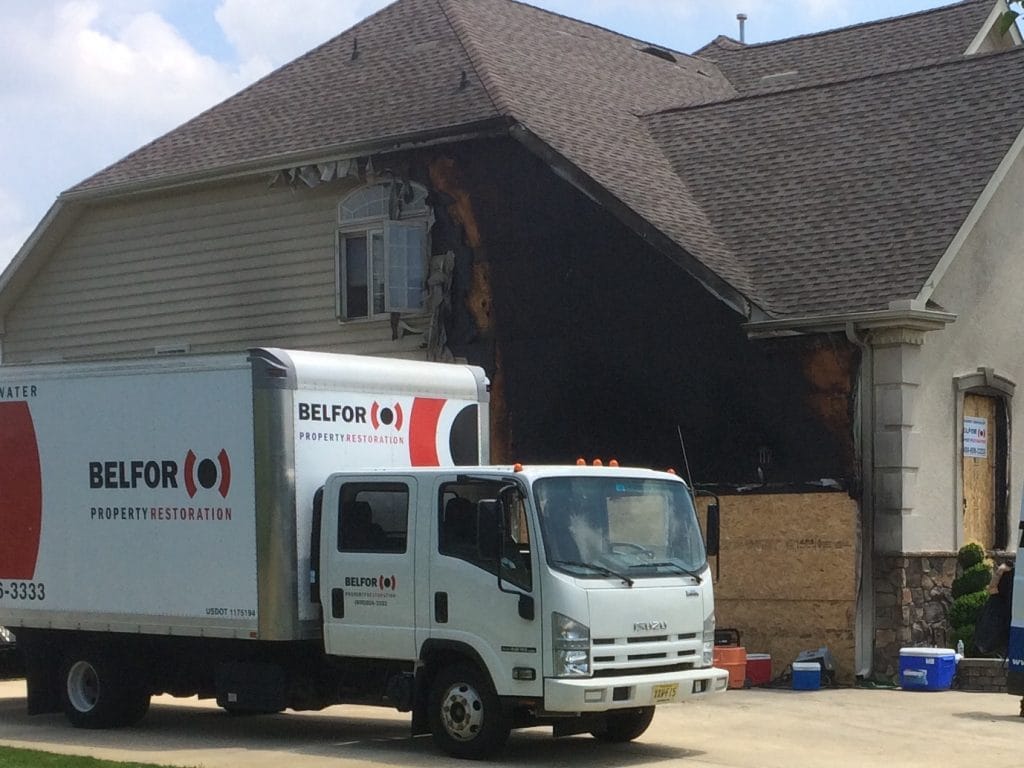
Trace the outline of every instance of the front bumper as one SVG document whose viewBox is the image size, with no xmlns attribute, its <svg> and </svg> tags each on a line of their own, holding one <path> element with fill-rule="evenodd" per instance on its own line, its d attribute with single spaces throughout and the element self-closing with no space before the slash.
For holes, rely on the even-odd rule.
<svg viewBox="0 0 1024 768">
<path fill-rule="evenodd" d="M 586 678 L 546 678 L 544 682 L 544 710 L 551 712 L 594 712 L 678 702 L 727 690 L 728 671 L 713 667 L 707 668 L 647 675 L 626 675 L 614 677 Z"/>
</svg>

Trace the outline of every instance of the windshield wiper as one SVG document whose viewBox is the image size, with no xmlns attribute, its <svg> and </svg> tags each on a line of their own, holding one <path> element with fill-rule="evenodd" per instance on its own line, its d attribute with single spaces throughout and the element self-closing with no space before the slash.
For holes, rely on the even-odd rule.
<svg viewBox="0 0 1024 768">
<path fill-rule="evenodd" d="M 574 567 L 587 568 L 607 576 L 611 576 L 622 580 L 627 586 L 632 587 L 634 582 L 630 577 L 616 572 L 603 566 L 597 564 L 578 561 L 560 560 L 554 560 L 551 565 L 557 565 Z"/>
<path fill-rule="evenodd" d="M 632 569 L 641 568 L 660 567 L 675 568 L 681 573 L 695 578 L 698 584 L 702 583 L 702 578 L 698 573 L 673 562 L 666 561 L 664 562 L 654 562 L 628 566 Z"/>
</svg>

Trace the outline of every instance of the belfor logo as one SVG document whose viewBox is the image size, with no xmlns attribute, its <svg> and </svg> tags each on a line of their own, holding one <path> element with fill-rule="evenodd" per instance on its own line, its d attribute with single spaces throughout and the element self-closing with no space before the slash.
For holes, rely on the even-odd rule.
<svg viewBox="0 0 1024 768">
<path fill-rule="evenodd" d="M 216 486 L 218 492 L 222 497 L 226 498 L 230 489 L 231 475 L 230 461 L 226 451 L 222 449 L 217 456 L 215 461 L 209 458 L 198 459 L 194 451 L 189 450 L 185 459 L 183 471 L 185 488 L 190 498 L 194 497 L 198 491 L 197 484 L 208 491 Z"/>
<path fill-rule="evenodd" d="M 169 490 L 176 489 L 183 483 L 190 498 L 195 496 L 200 489 L 216 489 L 222 497 L 226 497 L 230 487 L 231 477 L 231 465 L 226 451 L 222 449 L 215 459 L 206 458 L 200 459 L 192 449 L 187 452 L 183 465 L 173 459 L 132 459 L 99 461 L 89 461 L 89 488 L 100 490 L 128 490 L 142 488 Z"/>
<path fill-rule="evenodd" d="M 382 406 L 375 400 L 371 407 L 370 414 L 371 424 L 375 430 L 385 427 L 392 427 L 397 431 L 401 431 L 404 419 L 401 405 L 396 402 L 393 407 Z"/>
</svg>

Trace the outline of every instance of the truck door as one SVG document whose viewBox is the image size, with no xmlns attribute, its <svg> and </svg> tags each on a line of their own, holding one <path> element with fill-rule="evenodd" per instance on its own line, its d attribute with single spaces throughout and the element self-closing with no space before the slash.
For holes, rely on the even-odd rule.
<svg viewBox="0 0 1024 768">
<path fill-rule="evenodd" d="M 322 528 L 320 593 L 324 619 L 325 650 L 328 654 L 391 659 L 412 659 L 416 658 L 414 552 L 409 533 L 417 490 L 415 477 L 390 475 L 385 478 L 378 476 L 335 476 L 330 479 L 325 490 Z"/>
<path fill-rule="evenodd" d="M 539 695 L 542 683 L 540 588 L 536 570 L 534 538 L 524 509 L 515 492 L 507 495 L 509 502 L 498 504 L 500 491 L 509 487 L 507 482 L 449 478 L 439 479 L 432 501 L 434 506 L 429 564 L 429 629 L 425 634 L 430 642 L 470 645 L 488 666 L 499 694 Z M 529 670 L 535 671 L 531 681 Z"/>
</svg>

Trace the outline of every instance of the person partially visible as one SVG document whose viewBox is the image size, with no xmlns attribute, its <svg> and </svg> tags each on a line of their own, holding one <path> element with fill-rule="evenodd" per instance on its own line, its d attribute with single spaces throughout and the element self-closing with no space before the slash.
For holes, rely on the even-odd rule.
<svg viewBox="0 0 1024 768">
<path fill-rule="evenodd" d="M 1002 563 L 995 571 L 988 587 L 989 599 L 976 627 L 975 646 L 984 653 L 997 652 L 1004 657 L 1007 653 L 1012 617 L 1012 601 L 1015 567 L 1013 563 Z M 1024 718 L 1024 696 L 1020 704 L 1020 715 Z"/>
</svg>

